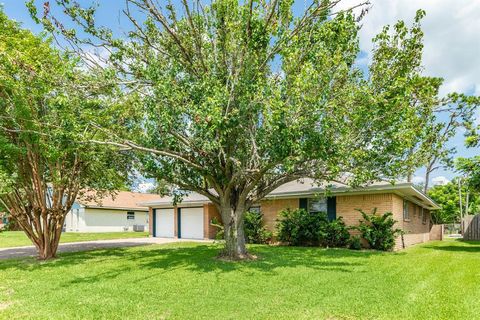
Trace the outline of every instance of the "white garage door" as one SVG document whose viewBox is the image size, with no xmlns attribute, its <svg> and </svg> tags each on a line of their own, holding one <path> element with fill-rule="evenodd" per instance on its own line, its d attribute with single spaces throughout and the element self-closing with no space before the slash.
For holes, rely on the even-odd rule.
<svg viewBox="0 0 480 320">
<path fill-rule="evenodd" d="M 180 237 L 188 239 L 204 239 L 204 219 L 203 208 L 181 208 L 180 227 Z"/>
<path fill-rule="evenodd" d="M 169 209 L 156 209 L 156 229 L 155 236 L 158 237 L 169 237 L 173 238 L 174 236 L 174 212 L 173 208 Z"/>
</svg>

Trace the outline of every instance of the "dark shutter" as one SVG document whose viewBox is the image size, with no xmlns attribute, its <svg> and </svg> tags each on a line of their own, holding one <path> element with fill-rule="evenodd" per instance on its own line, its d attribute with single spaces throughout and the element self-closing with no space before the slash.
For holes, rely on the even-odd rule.
<svg viewBox="0 0 480 320">
<path fill-rule="evenodd" d="M 153 230 L 152 228 L 153 237 L 156 237 L 156 209 L 153 209 L 152 212 L 152 216 Z"/>
<path fill-rule="evenodd" d="M 335 220 L 336 218 L 336 197 L 332 196 L 334 197 L 328 197 L 327 200 L 327 212 L 328 220 L 331 221 Z"/>
<path fill-rule="evenodd" d="M 181 238 L 181 208 L 177 208 L 177 237 L 180 238 Z"/>
<path fill-rule="evenodd" d="M 308 211 L 308 198 L 299 198 L 299 208 L 302 209 L 306 209 L 304 210 Z"/>
</svg>

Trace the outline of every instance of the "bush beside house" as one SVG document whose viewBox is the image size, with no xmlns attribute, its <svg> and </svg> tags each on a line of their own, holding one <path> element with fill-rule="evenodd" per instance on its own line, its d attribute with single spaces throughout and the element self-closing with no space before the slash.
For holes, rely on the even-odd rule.
<svg viewBox="0 0 480 320">
<path fill-rule="evenodd" d="M 271 239 L 273 235 L 272 232 L 268 231 L 265 227 L 263 213 L 259 212 L 250 211 L 246 213 L 244 223 L 244 230 L 247 243 L 264 244 L 268 243 Z"/>
<path fill-rule="evenodd" d="M 363 218 L 358 227 L 347 227 L 342 217 L 329 221 L 326 213 L 321 212 L 317 213 L 310 213 L 303 209 L 292 210 L 288 209 L 280 212 L 280 219 L 277 220 L 277 239 L 283 243 L 294 246 L 347 247 L 358 250 L 362 248 L 361 238 L 368 244 L 368 248 L 384 251 L 390 251 L 394 248 L 396 237 L 401 234 L 402 230 L 393 228 L 396 222 L 392 217 L 392 213 L 388 212 L 382 215 L 377 215 L 375 209 L 370 215 L 360 210 Z M 349 230 L 354 229 L 359 230 L 362 236 L 357 235 L 351 236 Z"/>
<path fill-rule="evenodd" d="M 329 221 L 326 213 L 320 212 L 310 213 L 303 209 L 292 210 L 288 209 L 280 212 L 280 219 L 277 220 L 277 239 L 282 242 L 292 245 L 309 246 L 340 247 L 344 247 L 348 246 L 350 236 L 349 229 L 346 225 L 341 217 L 333 220 Z"/>
<path fill-rule="evenodd" d="M 357 229 L 361 232 L 362 238 L 366 240 L 370 248 L 372 249 L 384 251 L 390 251 L 394 249 L 396 237 L 402 234 L 402 229 L 394 229 L 394 226 L 397 221 L 392 218 L 393 214 L 390 212 L 380 215 L 376 214 L 377 209 L 374 209 L 372 213 L 368 214 L 361 210 L 358 210 L 361 214 L 364 220 L 361 220 Z"/>
</svg>

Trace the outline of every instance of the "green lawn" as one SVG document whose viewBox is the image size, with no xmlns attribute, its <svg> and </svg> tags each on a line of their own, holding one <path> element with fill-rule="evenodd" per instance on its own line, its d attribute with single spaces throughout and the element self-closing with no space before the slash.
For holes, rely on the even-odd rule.
<svg viewBox="0 0 480 320">
<path fill-rule="evenodd" d="M 62 243 L 74 242 L 83 241 L 104 240 L 111 239 L 134 238 L 147 237 L 149 233 L 145 232 L 114 232 L 110 233 L 64 233 L 61 238 Z M 4 248 L 20 246 L 25 246 L 32 245 L 31 241 L 27 237 L 23 231 L 10 231 L 6 232 L 0 232 L 0 248 Z"/>
<path fill-rule="evenodd" d="M 64 254 L 56 261 L 41 263 L 32 259 L 0 261 L 0 311 L 0 319 L 59 319 L 122 319 L 126 318 L 153 319 L 479 319 L 480 312 L 480 243 L 466 243 L 459 241 L 445 241 L 425 244 L 396 253 L 359 252 L 331 249 L 254 246 L 250 250 L 261 258 L 255 262 L 229 263 L 214 259 L 218 251 L 217 245 L 184 243 Z"/>
</svg>

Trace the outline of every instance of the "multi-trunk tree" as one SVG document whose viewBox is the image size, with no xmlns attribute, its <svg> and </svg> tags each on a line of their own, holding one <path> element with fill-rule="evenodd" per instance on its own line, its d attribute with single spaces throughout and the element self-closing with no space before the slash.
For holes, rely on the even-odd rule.
<svg viewBox="0 0 480 320">
<path fill-rule="evenodd" d="M 409 79 L 411 64 L 401 65 L 410 59 L 417 59 L 418 48 L 409 41 L 419 27 L 420 14 L 411 31 L 400 23 L 393 32 L 411 35 L 405 38 L 395 37 L 403 49 L 401 55 L 385 55 L 387 31 L 378 37 L 369 76 L 365 75 L 354 63 L 358 53 L 358 21 L 350 11 L 336 10 L 337 1 L 310 1 L 301 15 L 293 15 L 293 1 L 279 0 L 216 0 L 209 3 L 183 0 L 176 6 L 169 2 L 163 6 L 151 0 L 127 0 L 124 15 L 131 23 L 126 38 L 115 38 L 109 29 L 95 24 L 95 7 L 83 7 L 71 1 L 58 0 L 54 3 L 78 26 L 71 29 L 62 14 L 57 16 L 48 4 L 44 5 L 43 15 L 40 19 L 49 30 L 61 34 L 73 46 L 82 50 L 89 44 L 106 49 L 111 54 L 105 64 L 96 65 L 113 71 L 117 81 L 122 83 L 123 93 L 130 97 L 130 103 L 125 105 L 124 117 L 133 116 L 137 125 L 117 130 L 98 125 L 106 135 L 93 142 L 137 150 L 145 173 L 186 190 L 198 192 L 212 201 L 221 214 L 225 229 L 226 246 L 224 256 L 233 259 L 248 258 L 243 230 L 244 216 L 248 208 L 283 183 L 310 176 L 321 183 L 341 179 L 352 186 L 380 179 L 395 179 L 409 168 L 411 149 L 424 138 L 416 133 L 427 117 L 411 104 L 411 92 L 402 84 Z M 38 16 L 35 4 L 31 1 L 29 5 L 33 16 Z M 397 72 L 388 72 L 392 65 L 398 66 Z"/>
<path fill-rule="evenodd" d="M 111 89 L 103 82 L 85 73 L 77 61 L 52 48 L 49 42 L 23 29 L 0 11 L 0 201 L 9 213 L 9 218 L 14 220 L 37 248 L 40 259 L 49 259 L 55 257 L 66 215 L 77 197 L 92 188 L 102 191 L 116 189 L 125 182 L 123 171 L 130 162 L 122 161 L 123 155 L 109 148 L 84 142 L 86 138 L 94 139 L 96 130 L 88 125 L 93 118 L 108 121 L 109 115 L 104 109 L 105 93 L 111 93 Z"/>
</svg>

